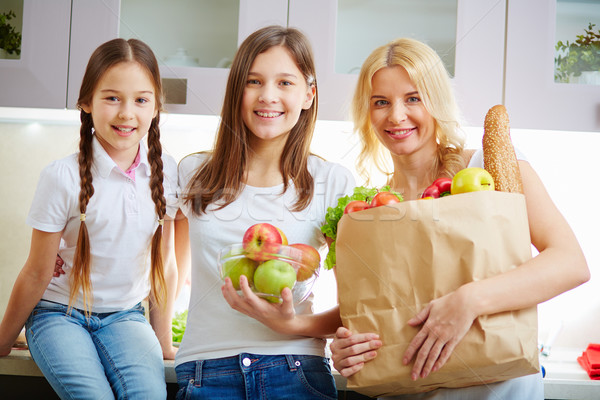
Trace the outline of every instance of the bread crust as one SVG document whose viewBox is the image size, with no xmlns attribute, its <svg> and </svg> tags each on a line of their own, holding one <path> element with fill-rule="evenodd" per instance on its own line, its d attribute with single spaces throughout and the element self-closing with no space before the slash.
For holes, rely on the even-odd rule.
<svg viewBox="0 0 600 400">
<path fill-rule="evenodd" d="M 484 168 L 493 176 L 496 191 L 518 193 L 523 193 L 523 188 L 521 175 L 515 152 L 510 135 L 509 120 L 506 108 L 502 105 L 496 105 L 487 112 L 484 123 L 484 133 L 482 142 L 483 146 L 484 160 Z"/>
</svg>

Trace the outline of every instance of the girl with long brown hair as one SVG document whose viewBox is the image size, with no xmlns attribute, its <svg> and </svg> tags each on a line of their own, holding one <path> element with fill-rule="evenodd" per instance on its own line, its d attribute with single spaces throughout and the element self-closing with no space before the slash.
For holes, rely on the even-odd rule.
<svg viewBox="0 0 600 400">
<path fill-rule="evenodd" d="M 79 152 L 50 164 L 42 172 L 27 222 L 33 229 L 29 256 L 15 284 L 0 330 L 0 357 L 7 354 L 24 324 L 30 353 L 60 398 L 149 398 L 164 399 L 166 395 L 163 358 L 174 358 L 170 329 L 176 271 L 170 255 L 172 246 L 172 220 L 176 211 L 176 162 L 169 156 L 163 155 L 160 141 L 159 116 L 162 105 L 162 89 L 157 61 L 151 49 L 139 40 L 114 39 L 99 46 L 91 56 L 82 82 L 78 103 L 81 113 Z M 64 261 L 65 276 L 53 276 L 57 252 Z M 146 320 L 141 302 L 148 297 L 150 306 L 150 323 Z M 147 135 L 148 149 L 141 141 Z"/>
<path fill-rule="evenodd" d="M 317 85 L 312 54 L 307 38 L 296 29 L 272 26 L 255 31 L 241 44 L 232 63 L 215 144 L 212 152 L 189 155 L 179 163 L 180 188 L 185 188 L 182 225 L 189 225 L 189 242 L 191 246 L 192 287 L 186 329 L 175 363 L 180 391 L 177 398 L 209 399 L 216 398 L 256 399 L 269 398 L 338 398 L 328 362 L 324 357 L 325 336 L 332 334 L 340 323 L 338 308 L 319 314 L 312 314 L 312 297 L 293 308 L 290 289 L 283 289 L 284 303 L 275 305 L 253 295 L 244 276 L 239 281 L 246 295 L 239 296 L 228 279 L 225 286 L 218 275 L 217 254 L 225 246 L 239 242 L 249 226 L 262 222 L 271 223 L 285 232 L 290 243 L 304 243 L 325 251 L 327 242 L 320 230 L 328 207 L 337 204 L 337 198 L 351 191 L 355 181 L 347 169 L 310 154 L 310 145 L 317 115 Z"/>
</svg>

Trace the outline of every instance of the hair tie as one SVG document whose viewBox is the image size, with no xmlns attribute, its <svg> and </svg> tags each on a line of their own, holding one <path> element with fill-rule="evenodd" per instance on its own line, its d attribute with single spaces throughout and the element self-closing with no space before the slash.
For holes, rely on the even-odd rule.
<svg viewBox="0 0 600 400">
<path fill-rule="evenodd" d="M 158 222 L 159 225 L 162 226 L 164 225 L 164 219 L 159 219 Z"/>
<path fill-rule="evenodd" d="M 86 220 L 86 215 L 85 213 L 81 213 L 80 216 L 80 221 L 83 222 Z"/>
</svg>

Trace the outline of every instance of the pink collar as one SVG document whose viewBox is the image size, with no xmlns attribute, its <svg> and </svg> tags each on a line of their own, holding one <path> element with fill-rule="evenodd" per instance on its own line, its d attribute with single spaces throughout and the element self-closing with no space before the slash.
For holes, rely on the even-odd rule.
<svg viewBox="0 0 600 400">
<path fill-rule="evenodd" d="M 133 163 L 128 169 L 125 173 L 128 177 L 135 181 L 135 169 L 139 166 L 141 158 L 139 149 L 138 147 L 138 152 L 135 159 Z"/>
</svg>

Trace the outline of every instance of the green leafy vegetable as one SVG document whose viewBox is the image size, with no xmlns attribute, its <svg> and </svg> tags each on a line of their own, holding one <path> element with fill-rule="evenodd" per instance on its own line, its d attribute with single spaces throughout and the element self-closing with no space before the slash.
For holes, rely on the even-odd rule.
<svg viewBox="0 0 600 400">
<path fill-rule="evenodd" d="M 353 194 L 342 197 L 338 199 L 338 203 L 336 207 L 329 207 L 326 214 L 325 219 L 326 223 L 321 227 L 321 231 L 328 237 L 334 240 L 330 247 L 324 263 L 325 269 L 332 269 L 336 262 L 335 241 L 337 237 L 337 229 L 338 223 L 342 216 L 343 216 L 346 205 L 352 201 L 357 200 L 365 201 L 370 203 L 373 197 L 378 193 L 388 191 L 394 193 L 402 201 L 403 199 L 400 193 L 393 192 L 388 184 L 380 189 L 363 187 L 355 187 Z"/>
<path fill-rule="evenodd" d="M 188 309 L 183 312 L 176 312 L 174 317 L 172 321 L 172 328 L 173 342 L 180 343 L 182 339 L 183 335 L 185 331 L 188 312 Z"/>
</svg>

